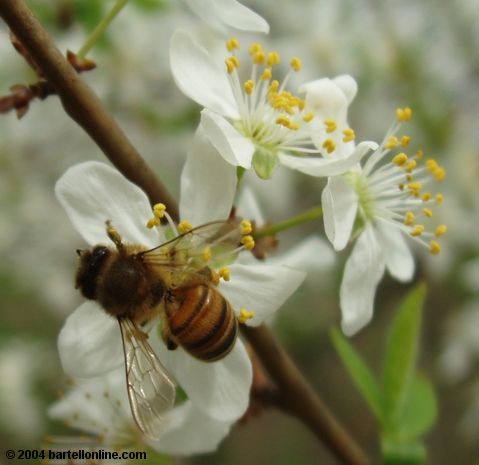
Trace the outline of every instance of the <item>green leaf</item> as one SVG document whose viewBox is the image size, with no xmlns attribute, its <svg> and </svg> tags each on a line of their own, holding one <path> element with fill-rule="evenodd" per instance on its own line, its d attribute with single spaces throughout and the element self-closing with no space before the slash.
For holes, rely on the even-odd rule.
<svg viewBox="0 0 479 465">
<path fill-rule="evenodd" d="M 343 335 L 335 327 L 331 331 L 331 339 L 341 359 L 354 383 L 366 401 L 371 410 L 380 423 L 384 423 L 382 401 L 380 392 L 376 382 L 372 374 L 360 355 Z"/>
<path fill-rule="evenodd" d="M 164 9 L 168 6 L 166 1 L 164 0 L 134 0 L 133 4 L 144 10 L 148 11 L 155 10 L 160 10 Z"/>
<path fill-rule="evenodd" d="M 427 452 L 423 444 L 419 442 L 400 442 L 391 440 L 388 438 L 382 438 L 381 445 L 381 449 L 383 461 L 381 462 L 385 465 L 422 465 L 426 463 L 427 456 Z"/>
<path fill-rule="evenodd" d="M 399 420 L 396 433 L 402 437 L 413 439 L 417 438 L 427 432 L 434 424 L 437 418 L 437 399 L 432 384 L 423 376 L 417 375 L 412 385 L 404 407 L 403 412 Z"/>
<path fill-rule="evenodd" d="M 390 430 L 394 430 L 397 422 L 403 413 L 406 400 L 409 394 L 409 390 L 414 377 L 417 356 L 422 310 L 426 289 L 424 285 L 420 285 L 410 292 L 400 305 L 399 310 L 393 322 L 390 333 L 385 355 L 383 373 L 383 394 L 386 421 Z"/>
</svg>

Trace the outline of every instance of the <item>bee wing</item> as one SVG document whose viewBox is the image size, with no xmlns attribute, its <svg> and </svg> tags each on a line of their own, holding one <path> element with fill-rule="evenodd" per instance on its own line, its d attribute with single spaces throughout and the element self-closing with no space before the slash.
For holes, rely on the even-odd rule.
<svg viewBox="0 0 479 465">
<path fill-rule="evenodd" d="M 154 352 L 147 340 L 147 336 L 128 318 L 119 318 L 124 350 L 127 386 L 130 406 L 133 417 L 141 431 L 150 439 L 158 440 L 166 425 L 165 423 L 164 414 L 174 406 L 176 385 Z"/>
<path fill-rule="evenodd" d="M 142 252 L 143 260 L 149 264 L 161 266 L 182 273 L 194 273 L 202 269 L 206 266 L 213 267 L 219 267 L 225 262 L 231 262 L 234 258 L 234 251 L 241 243 L 241 233 L 237 222 L 228 220 L 208 223 L 197 227 L 153 249 Z"/>
</svg>

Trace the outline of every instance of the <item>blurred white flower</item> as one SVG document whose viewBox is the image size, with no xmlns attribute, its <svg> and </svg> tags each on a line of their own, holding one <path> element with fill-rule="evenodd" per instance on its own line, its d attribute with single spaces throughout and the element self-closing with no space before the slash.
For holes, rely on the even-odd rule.
<svg viewBox="0 0 479 465">
<path fill-rule="evenodd" d="M 151 215 L 151 208 L 145 194 L 113 169 L 101 163 L 90 162 L 78 165 L 68 170 L 57 183 L 56 194 L 76 228 L 90 245 L 106 242 L 105 220 L 110 219 L 120 233 L 125 242 L 138 243 L 148 247 L 153 247 L 165 241 L 160 229 L 148 229 L 144 226 Z M 221 422 L 234 422 L 243 414 L 248 405 L 251 380 L 251 365 L 242 342 L 238 340 L 232 352 L 220 361 L 208 364 L 194 359 L 180 348 L 170 352 L 152 331 L 151 342 L 162 361 L 184 390 L 196 409 Z M 122 346 L 117 322 L 101 310 L 96 302 L 85 302 L 68 318 L 59 336 L 59 348 L 62 364 L 66 372 L 75 377 L 97 376 L 123 364 Z M 227 218 L 233 203 L 234 189 L 229 188 L 228 177 L 222 175 L 222 164 L 227 165 L 214 151 L 208 141 L 198 133 L 182 177 L 181 216 L 196 224 Z M 229 267 L 232 280 L 220 284 L 219 289 L 238 313 L 241 308 L 253 309 L 255 315 L 247 324 L 257 325 L 278 308 L 296 289 L 304 278 L 304 274 L 282 266 L 233 264 Z M 200 173 L 211 174 L 210 156 L 222 161 L 215 169 L 215 178 L 206 180 Z"/>
<path fill-rule="evenodd" d="M 226 35 L 230 29 L 234 30 L 267 33 L 269 32 L 269 25 L 262 17 L 236 0 L 184 0 L 193 12 L 206 23 L 218 32 Z"/>
<path fill-rule="evenodd" d="M 48 416 L 62 421 L 68 426 L 89 434 L 99 441 L 99 447 L 108 450 L 144 450 L 149 447 L 159 452 L 175 455 L 186 455 L 203 453 L 216 449 L 219 443 L 228 433 L 232 422 L 218 420 L 209 416 L 200 409 L 196 408 L 191 400 L 187 400 L 176 408 L 165 414 L 165 422 L 168 426 L 160 441 L 154 441 L 140 435 L 131 415 L 125 381 L 125 369 L 121 367 L 99 376 L 85 380 L 77 379 L 72 381 L 73 387 L 68 393 L 50 407 Z M 59 438 L 52 438 L 53 444 L 49 444 L 49 449 L 58 446 Z"/>
<path fill-rule="evenodd" d="M 260 44 L 254 42 L 249 49 L 252 63 L 251 74 L 243 83 L 239 77 L 240 60 L 236 54 L 240 43 L 235 39 L 228 39 L 225 49 L 231 53 L 221 65 L 187 33 L 178 30 L 172 37 L 170 51 L 170 62 L 173 75 L 178 86 L 186 95 L 205 107 L 201 114 L 201 124 L 208 138 L 225 160 L 232 165 L 249 169 L 252 165 L 260 178 L 270 178 L 279 164 L 310 173 L 327 176 L 342 173 L 355 164 L 360 156 L 360 146 L 357 153 L 351 154 L 350 148 L 354 148 L 354 132 L 346 126 L 347 107 L 356 94 L 356 83 L 352 77 L 344 75 L 331 80 L 323 79 L 311 82 L 300 87 L 299 91 L 306 94 L 305 100 L 286 90 L 286 86 L 293 73 L 301 70 L 301 61 L 295 56 L 290 63 L 290 69 L 282 83 L 273 78 L 273 68 L 280 63 L 280 55 L 275 51 L 266 53 Z M 334 151 L 338 153 L 337 157 L 328 156 Z"/>
<path fill-rule="evenodd" d="M 349 336 L 363 327 L 372 318 L 375 290 L 386 269 L 399 281 L 411 280 L 414 270 L 414 263 L 410 250 L 402 235 L 406 234 L 427 247 L 433 255 L 441 250 L 436 238 L 446 233 L 446 225 L 440 225 L 432 232 L 426 230 L 425 223 L 433 216 L 432 205 L 443 202 L 442 193 L 435 196 L 424 188 L 431 180 L 442 181 L 446 171 L 431 158 L 422 164 L 423 153 L 419 151 L 411 158 L 403 152 L 395 153 L 391 160 L 378 166 L 394 149 L 405 149 L 409 143 L 409 136 L 397 136 L 402 122 L 409 120 L 412 114 L 410 108 L 397 110 L 398 121 L 391 127 L 383 141 L 363 164 L 342 175 L 330 177 L 322 195 L 322 202 L 326 235 L 336 250 L 344 249 L 352 237 L 357 239 L 351 254 L 346 264 L 340 291 L 340 302 L 342 313 L 342 329 Z M 368 152 L 363 151 L 362 158 Z"/>
</svg>

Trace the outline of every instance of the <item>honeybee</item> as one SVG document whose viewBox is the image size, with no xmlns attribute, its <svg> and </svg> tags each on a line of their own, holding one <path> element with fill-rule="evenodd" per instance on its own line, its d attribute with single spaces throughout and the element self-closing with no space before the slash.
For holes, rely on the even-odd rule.
<svg viewBox="0 0 479 465">
<path fill-rule="evenodd" d="M 149 438 L 158 439 L 164 425 L 163 416 L 174 404 L 176 384 L 150 346 L 147 334 L 142 328 L 158 315 L 161 322 L 162 337 L 168 349 L 173 350 L 180 346 L 193 357 L 206 362 L 218 360 L 226 356 L 233 348 L 238 334 L 238 323 L 232 307 L 217 289 L 215 276 L 209 264 L 218 263 L 226 257 L 231 258 L 240 243 L 241 234 L 237 225 L 230 221 L 209 223 L 198 227 L 152 249 L 136 244 L 124 244 L 116 229 L 107 221 L 106 232 L 116 247 L 98 245 L 88 250 L 76 250 L 80 258 L 76 278 L 76 286 L 85 298 L 97 301 L 106 313 L 118 319 L 123 342 L 128 396 L 133 417 L 141 431 Z"/>
</svg>

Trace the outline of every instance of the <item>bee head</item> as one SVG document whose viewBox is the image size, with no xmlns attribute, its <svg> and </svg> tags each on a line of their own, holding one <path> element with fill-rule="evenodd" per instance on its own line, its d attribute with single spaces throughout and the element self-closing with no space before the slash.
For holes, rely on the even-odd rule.
<svg viewBox="0 0 479 465">
<path fill-rule="evenodd" d="M 83 296 L 89 299 L 96 299 L 96 290 L 97 278 L 107 258 L 111 252 L 106 246 L 96 246 L 90 250 L 77 250 L 77 254 L 79 255 L 80 261 L 76 276 L 75 287 L 80 290 Z"/>
</svg>

